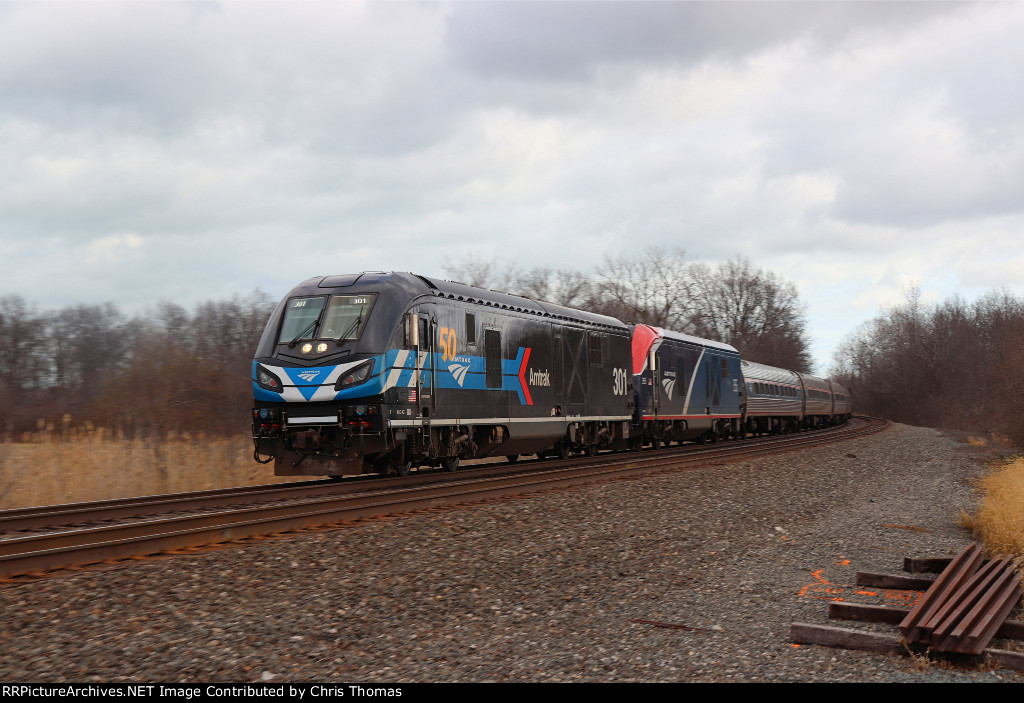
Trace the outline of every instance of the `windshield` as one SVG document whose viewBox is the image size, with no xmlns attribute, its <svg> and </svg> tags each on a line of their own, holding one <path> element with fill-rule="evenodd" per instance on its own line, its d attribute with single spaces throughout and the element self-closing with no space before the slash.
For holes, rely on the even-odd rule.
<svg viewBox="0 0 1024 703">
<path fill-rule="evenodd" d="M 290 342 L 296 339 L 312 339 L 315 332 L 317 321 L 326 301 L 325 297 L 295 298 L 288 303 L 278 343 Z"/>
<path fill-rule="evenodd" d="M 332 339 L 338 341 L 358 339 L 376 296 L 375 294 L 333 296 L 329 299 L 323 296 L 299 298 L 289 301 L 285 313 L 278 342 L 280 344 L 312 339 Z M 325 303 L 328 308 L 324 314 Z"/>
<path fill-rule="evenodd" d="M 347 339 L 357 339 L 365 323 L 368 311 L 373 302 L 375 295 L 362 295 L 358 296 L 332 296 L 318 337 L 326 339 L 334 339 L 339 341 Z"/>
</svg>

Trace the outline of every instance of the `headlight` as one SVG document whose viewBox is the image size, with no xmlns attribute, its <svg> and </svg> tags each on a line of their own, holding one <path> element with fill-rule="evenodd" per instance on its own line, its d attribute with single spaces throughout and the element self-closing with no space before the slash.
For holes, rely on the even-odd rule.
<svg viewBox="0 0 1024 703">
<path fill-rule="evenodd" d="M 375 360 L 371 359 L 348 371 L 339 378 L 335 385 L 335 390 L 339 390 L 360 384 L 367 380 L 371 376 Z"/>
<path fill-rule="evenodd" d="M 256 378 L 258 385 L 268 390 L 278 393 L 283 392 L 283 386 L 279 378 L 268 370 L 261 366 L 257 366 Z"/>
</svg>

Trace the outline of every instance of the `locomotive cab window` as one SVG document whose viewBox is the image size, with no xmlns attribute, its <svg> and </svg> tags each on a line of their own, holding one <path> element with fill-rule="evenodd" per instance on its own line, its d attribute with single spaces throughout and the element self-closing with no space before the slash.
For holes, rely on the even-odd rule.
<svg viewBox="0 0 1024 703">
<path fill-rule="evenodd" d="M 365 324 L 376 297 L 375 293 L 365 295 L 346 295 L 326 297 L 321 296 L 298 298 L 289 301 L 284 317 L 278 341 L 279 344 L 296 342 L 302 340 L 327 339 L 339 342 L 358 339 Z"/>
<path fill-rule="evenodd" d="M 356 296 L 347 295 L 343 296 L 331 296 L 318 337 L 325 339 L 333 339 L 338 341 L 358 339 L 369 315 L 369 311 L 375 299 L 376 295 L 360 295 Z"/>
<path fill-rule="evenodd" d="M 476 345 L 476 329 L 475 314 L 471 313 L 466 313 L 465 326 L 465 340 L 467 345 Z"/>
<path fill-rule="evenodd" d="M 324 296 L 297 298 L 289 301 L 284 317 L 278 342 L 279 344 L 304 339 L 312 339 L 319 324 L 319 318 L 327 299 Z"/>
</svg>

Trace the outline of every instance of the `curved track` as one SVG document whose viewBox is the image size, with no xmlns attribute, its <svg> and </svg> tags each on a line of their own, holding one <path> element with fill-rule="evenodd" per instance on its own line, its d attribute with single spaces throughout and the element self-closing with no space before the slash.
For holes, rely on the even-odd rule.
<svg viewBox="0 0 1024 703">
<path fill-rule="evenodd" d="M 555 460 L 486 464 L 454 474 L 435 470 L 417 472 L 408 477 L 362 477 L 341 481 L 316 481 L 3 511 L 0 515 L 0 577 L 9 577 L 65 567 L 231 541 L 275 533 L 474 502 L 615 479 L 733 461 L 745 457 L 795 450 L 875 433 L 889 426 L 885 421 L 859 417 L 843 427 L 814 432 L 758 438 L 707 446 L 690 445 L 640 453 L 613 453 L 561 462 Z"/>
</svg>

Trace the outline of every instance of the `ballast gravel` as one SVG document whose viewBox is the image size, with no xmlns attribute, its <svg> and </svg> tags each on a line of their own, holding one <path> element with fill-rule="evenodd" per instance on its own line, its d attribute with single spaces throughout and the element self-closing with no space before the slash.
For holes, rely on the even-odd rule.
<svg viewBox="0 0 1024 703">
<path fill-rule="evenodd" d="M 958 667 L 917 657 L 874 654 L 790 643 L 792 621 L 828 624 L 828 597 L 871 598 L 853 593 L 856 570 L 899 573 L 905 556 L 952 556 L 972 539 L 957 518 L 973 506 L 972 484 L 990 453 L 930 429 L 896 425 L 881 434 L 797 452 L 393 519 L 197 553 L 66 573 L 1 589 L 0 678 L 5 682 L 275 682 L 298 681 L 371 682 L 935 682 L 1024 681 L 1024 676 L 1003 669 Z M 896 632 L 891 626 L 838 623 L 847 626 Z M 663 622 L 693 629 L 655 627 L 634 620 Z"/>
</svg>

